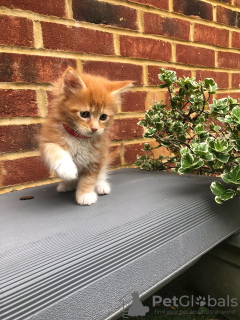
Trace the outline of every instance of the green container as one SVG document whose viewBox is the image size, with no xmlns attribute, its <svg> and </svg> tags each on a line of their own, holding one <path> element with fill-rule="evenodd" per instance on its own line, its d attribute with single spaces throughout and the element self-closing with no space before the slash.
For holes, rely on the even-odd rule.
<svg viewBox="0 0 240 320">
<path fill-rule="evenodd" d="M 191 283 L 201 295 L 205 296 L 206 304 L 215 312 L 220 312 L 226 318 L 233 320 L 240 320 L 240 232 L 224 241 L 202 257 L 195 265 L 188 270 L 187 274 Z"/>
</svg>

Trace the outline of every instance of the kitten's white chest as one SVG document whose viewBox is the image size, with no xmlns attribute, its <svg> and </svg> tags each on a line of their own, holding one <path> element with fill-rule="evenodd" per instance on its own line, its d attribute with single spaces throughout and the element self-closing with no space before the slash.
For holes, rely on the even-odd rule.
<svg viewBox="0 0 240 320">
<path fill-rule="evenodd" d="M 72 139 L 70 146 L 70 152 L 73 160 L 77 167 L 80 169 L 89 167 L 89 165 L 97 160 L 97 156 L 93 154 L 93 147 L 91 142 L 90 139 L 79 139 L 79 140 L 74 138 L 74 140 Z"/>
</svg>

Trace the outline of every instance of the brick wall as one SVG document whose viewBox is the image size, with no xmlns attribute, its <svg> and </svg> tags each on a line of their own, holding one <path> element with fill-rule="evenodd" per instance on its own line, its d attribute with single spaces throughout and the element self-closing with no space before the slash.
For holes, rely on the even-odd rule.
<svg viewBox="0 0 240 320">
<path fill-rule="evenodd" d="M 120 144 L 121 138 L 126 140 L 125 154 L 114 162 L 115 166 L 132 164 L 143 147 L 142 128 L 138 127 L 137 123 L 153 100 L 167 99 L 166 90 L 157 88 L 159 68 L 163 66 L 177 71 L 178 76 L 214 77 L 220 87 L 219 96 L 230 94 L 234 97 L 238 96 L 240 60 L 240 0 L 232 0 L 104 0 L 0 0 L 0 192 L 7 192 L 13 190 L 56 181 L 55 177 L 50 175 L 40 159 L 37 143 L 37 136 L 40 126 L 47 114 L 47 108 L 50 95 L 51 84 L 69 65 L 80 71 L 104 75 L 113 80 L 134 80 L 136 85 L 129 93 L 125 94 L 122 105 L 116 120 L 112 144 L 112 149 Z"/>
</svg>

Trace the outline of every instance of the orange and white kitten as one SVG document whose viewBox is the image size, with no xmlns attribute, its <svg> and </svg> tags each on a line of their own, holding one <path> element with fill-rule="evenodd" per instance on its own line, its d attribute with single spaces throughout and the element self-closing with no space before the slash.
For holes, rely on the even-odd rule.
<svg viewBox="0 0 240 320">
<path fill-rule="evenodd" d="M 55 84 L 55 97 L 50 106 L 49 116 L 42 127 L 40 138 L 40 149 L 45 162 L 51 170 L 55 172 L 63 181 L 58 184 L 57 191 L 61 192 L 71 191 L 76 189 L 76 202 L 81 205 L 90 205 L 96 202 L 97 198 L 97 194 L 109 194 L 110 190 L 110 186 L 107 180 L 106 170 L 110 162 L 109 147 L 110 140 L 109 135 L 109 130 L 113 122 L 113 118 L 117 111 L 117 105 L 120 100 L 120 94 L 128 89 L 132 85 L 131 81 L 110 81 L 102 77 L 94 76 L 87 74 L 78 74 L 73 68 L 68 68 L 61 79 Z"/>
</svg>

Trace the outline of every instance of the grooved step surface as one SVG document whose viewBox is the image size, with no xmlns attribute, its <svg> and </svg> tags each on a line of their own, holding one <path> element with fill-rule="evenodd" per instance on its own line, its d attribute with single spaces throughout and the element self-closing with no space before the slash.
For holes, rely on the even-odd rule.
<svg viewBox="0 0 240 320">
<path fill-rule="evenodd" d="M 210 189 L 211 178 L 191 175 L 179 176 L 171 173 L 149 172 L 133 169 L 123 169 L 110 173 L 112 189 L 111 195 L 99 197 L 97 203 L 89 207 L 78 206 L 74 201 L 74 192 L 57 194 L 55 184 L 20 191 L 0 196 L 1 209 L 0 218 L 1 234 L 0 239 L 1 319 L 8 320 L 28 319 L 45 320 L 53 319 L 64 320 L 98 320 L 116 318 L 121 312 L 121 297 L 125 297 L 125 304 L 131 303 L 131 293 L 136 289 L 142 297 L 147 297 L 191 264 L 203 254 L 240 228 L 239 200 L 236 198 L 222 205 L 216 204 Z M 33 200 L 19 201 L 20 196 L 34 196 Z"/>
</svg>

